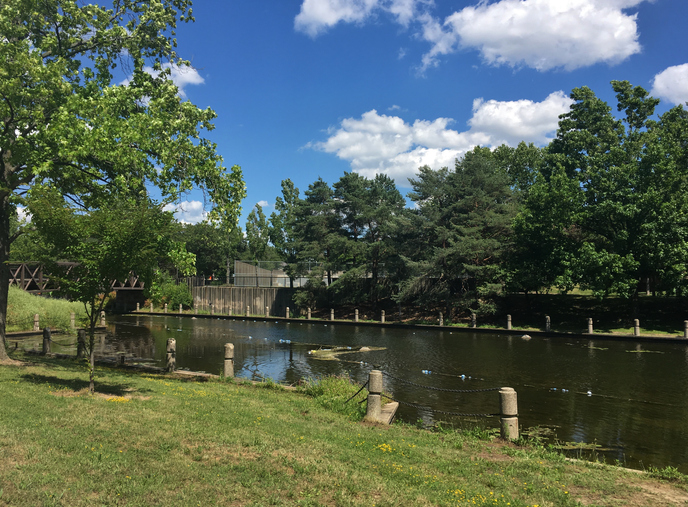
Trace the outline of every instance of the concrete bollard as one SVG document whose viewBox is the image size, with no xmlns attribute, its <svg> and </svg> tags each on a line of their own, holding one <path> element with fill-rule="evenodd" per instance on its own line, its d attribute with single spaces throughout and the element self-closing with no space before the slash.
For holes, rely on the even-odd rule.
<svg viewBox="0 0 688 507">
<path fill-rule="evenodd" d="M 334 321 L 335 313 L 334 309 L 331 309 L 330 312 L 330 321 Z"/>
<path fill-rule="evenodd" d="M 519 438 L 518 417 L 517 392 L 512 388 L 508 387 L 504 387 L 499 390 L 500 400 L 500 417 L 501 437 L 504 439 L 514 440 Z"/>
<path fill-rule="evenodd" d="M 228 316 L 232 316 L 232 311 L 231 302 L 228 306 Z"/>
<path fill-rule="evenodd" d="M 634 333 L 633 331 L 634 336 L 639 336 L 640 334 L 640 328 L 639 319 L 634 319 Z"/>
<path fill-rule="evenodd" d="M 354 322 L 359 322 L 359 310 L 357 309 L 355 309 L 354 318 Z"/>
<path fill-rule="evenodd" d="M 381 396 L 383 385 L 383 376 L 381 371 L 377 370 L 372 370 L 369 374 L 368 386 L 367 411 L 365 418 L 367 421 L 376 422 L 381 422 Z"/>
<path fill-rule="evenodd" d="M 545 330 L 546 332 L 550 332 L 551 328 L 551 321 L 550 316 L 545 316 Z"/>
<path fill-rule="evenodd" d="M 290 308 L 288 307 L 286 307 L 285 316 L 285 318 L 289 319 L 290 317 Z"/>
<path fill-rule="evenodd" d="M 51 332 L 49 327 L 45 327 L 43 330 L 42 354 L 47 354 L 51 352 L 51 344 L 50 346 L 51 338 Z"/>
<path fill-rule="evenodd" d="M 307 308 L 307 320 L 311 320 L 311 308 L 309 308 L 311 307 Z"/>
<path fill-rule="evenodd" d="M 40 331 L 39 319 L 39 315 L 38 314 L 34 314 L 34 320 L 33 331 L 35 332 Z"/>
<path fill-rule="evenodd" d="M 198 308 L 196 307 L 194 307 L 194 315 L 197 315 L 198 313 Z"/>
<path fill-rule="evenodd" d="M 209 303 L 210 313 L 210 315 L 214 315 L 214 308 L 212 303 Z"/>
<path fill-rule="evenodd" d="M 84 358 L 86 355 L 86 330 L 81 329 L 77 331 L 77 359 Z"/>
<path fill-rule="evenodd" d="M 249 317 L 250 315 L 250 306 L 247 306 L 246 309 L 246 317 Z"/>
<path fill-rule="evenodd" d="M 269 308 L 267 305 L 265 308 L 265 317 L 269 317 Z"/>
<path fill-rule="evenodd" d="M 138 301 L 136 304 L 136 311 L 139 312 L 140 310 L 140 304 Z"/>
<path fill-rule="evenodd" d="M 381 323 L 385 323 L 385 312 L 383 309 L 381 312 Z"/>
<path fill-rule="evenodd" d="M 176 368 L 176 340 L 173 338 L 168 338 L 166 346 L 166 368 L 168 372 L 174 372 Z"/>
<path fill-rule="evenodd" d="M 684 338 L 687 339 L 688 339 L 688 320 L 684 321 Z"/>
<path fill-rule="evenodd" d="M 477 322 L 477 318 L 475 313 L 471 313 L 471 328 L 476 328 Z"/>
<path fill-rule="evenodd" d="M 150 313 L 153 313 L 153 304 L 151 301 L 150 306 Z"/>
<path fill-rule="evenodd" d="M 183 308 L 182 304 L 179 304 L 179 314 L 182 314 L 183 312 Z"/>
<path fill-rule="evenodd" d="M 164 312 L 165 314 L 168 313 L 168 305 L 166 302 L 164 305 Z"/>
<path fill-rule="evenodd" d="M 106 325 L 105 317 L 105 313 L 106 312 L 102 311 L 100 313 L 100 325 L 101 327 L 105 327 Z"/>
<path fill-rule="evenodd" d="M 513 329 L 512 328 L 512 318 L 510 314 L 508 314 L 507 317 L 507 325 L 506 329 L 509 330 Z"/>
<path fill-rule="evenodd" d="M 439 312 L 439 325 L 440 327 L 444 325 L 443 317 L 443 313 L 441 312 Z"/>
<path fill-rule="evenodd" d="M 588 318 L 587 321 L 587 333 L 589 334 L 593 334 L 593 320 L 592 318 Z"/>
<path fill-rule="evenodd" d="M 70 314 L 70 327 L 71 329 L 75 329 L 76 327 L 75 314 L 76 313 L 72 312 Z"/>
<path fill-rule="evenodd" d="M 224 347 L 224 365 L 223 374 L 225 378 L 229 378 L 234 377 L 234 345 L 231 343 L 226 343 Z"/>
</svg>

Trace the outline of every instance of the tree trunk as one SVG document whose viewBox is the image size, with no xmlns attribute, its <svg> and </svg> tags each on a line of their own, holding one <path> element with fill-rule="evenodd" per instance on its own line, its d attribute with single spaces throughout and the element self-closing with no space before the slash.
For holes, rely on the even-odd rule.
<svg viewBox="0 0 688 507">
<path fill-rule="evenodd" d="M 0 203 L 0 362 L 10 360 L 6 348 L 6 322 L 8 301 L 9 279 L 9 268 L 8 264 L 10 248 L 10 217 L 11 209 L 9 203 L 8 195 L 4 195 Z"/>
<path fill-rule="evenodd" d="M 94 328 L 95 322 L 90 326 L 89 335 L 89 363 L 90 367 L 89 378 L 89 393 L 93 395 L 95 391 L 94 382 L 95 360 L 95 345 Z"/>
</svg>

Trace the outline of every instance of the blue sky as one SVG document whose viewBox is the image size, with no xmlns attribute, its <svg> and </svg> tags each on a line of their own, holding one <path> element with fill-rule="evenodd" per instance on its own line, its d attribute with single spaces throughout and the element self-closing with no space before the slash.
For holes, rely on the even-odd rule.
<svg viewBox="0 0 688 507">
<path fill-rule="evenodd" d="M 228 166 L 241 165 L 247 188 L 240 225 L 257 202 L 270 214 L 282 180 L 289 177 L 302 192 L 320 176 L 331 185 L 347 171 L 357 171 L 369 177 L 381 171 L 394 178 L 403 195 L 409 191 L 408 179 L 420 165 L 451 166 L 454 159 L 477 144 L 494 147 L 504 143 L 515 145 L 521 140 L 544 146 L 555 134 L 558 116 L 569 108 L 569 93 L 574 87 L 588 86 L 615 108 L 610 80 L 626 80 L 643 87 L 662 99 L 658 113 L 688 100 L 688 38 L 685 31 L 688 0 L 196 0 L 194 7 L 196 22 L 182 25 L 178 31 L 179 54 L 194 66 L 174 75 L 183 95 L 200 107 L 211 107 L 217 112 L 216 129 L 208 134 Z M 202 194 L 193 191 L 182 200 L 177 218 L 191 223 L 203 218 Z"/>
</svg>

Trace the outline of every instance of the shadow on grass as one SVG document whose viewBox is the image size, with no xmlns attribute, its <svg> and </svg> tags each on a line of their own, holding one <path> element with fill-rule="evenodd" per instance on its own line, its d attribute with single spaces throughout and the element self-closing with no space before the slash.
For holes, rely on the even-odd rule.
<svg viewBox="0 0 688 507">
<path fill-rule="evenodd" d="M 89 382 L 86 378 L 82 379 L 76 379 L 62 378 L 54 376 L 37 374 L 25 374 L 21 376 L 23 381 L 39 385 L 50 385 L 51 387 L 67 389 L 76 392 L 87 390 L 89 386 Z M 134 391 L 138 393 L 146 392 L 150 392 L 150 389 L 144 389 L 134 388 L 126 384 L 106 382 L 96 380 L 95 389 L 97 393 L 118 396 L 123 396 Z"/>
</svg>

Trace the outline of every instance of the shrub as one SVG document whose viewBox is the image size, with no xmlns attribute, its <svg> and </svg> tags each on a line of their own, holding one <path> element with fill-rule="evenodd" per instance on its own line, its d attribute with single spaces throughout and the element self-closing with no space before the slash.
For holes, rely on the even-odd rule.
<svg viewBox="0 0 688 507">
<path fill-rule="evenodd" d="M 347 377 L 332 376 L 328 376 L 320 379 L 309 379 L 301 386 L 300 390 L 304 393 L 314 398 L 320 405 L 333 411 L 348 416 L 351 420 L 358 421 L 362 420 L 366 412 L 365 404 L 358 403 L 367 396 L 368 392 L 365 388 L 353 399 L 347 402 L 359 390 L 361 386 L 354 383 Z"/>
</svg>

